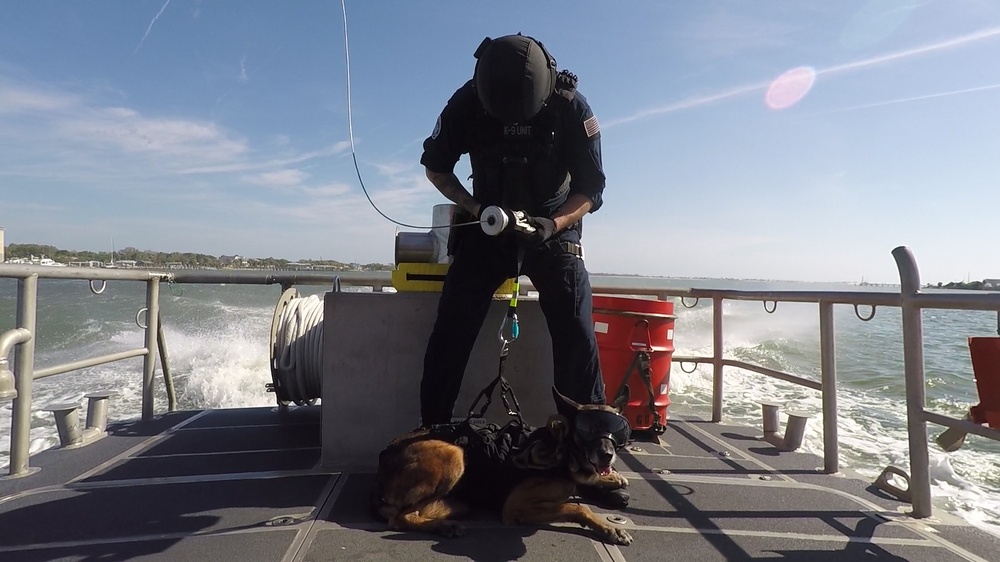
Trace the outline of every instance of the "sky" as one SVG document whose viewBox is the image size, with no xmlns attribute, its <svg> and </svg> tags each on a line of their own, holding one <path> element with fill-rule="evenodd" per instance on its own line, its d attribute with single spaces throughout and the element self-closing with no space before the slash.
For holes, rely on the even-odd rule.
<svg viewBox="0 0 1000 562">
<path fill-rule="evenodd" d="M 924 283 L 1000 278 L 997 211 L 1000 206 L 1000 2 L 987 0 L 605 1 L 346 0 L 347 38 L 340 1 L 179 0 L 33 1 L 0 3 L 0 222 L 7 243 L 37 243 L 70 250 L 110 251 L 112 247 L 265 257 L 392 263 L 395 233 L 427 230 L 396 226 L 371 208 L 353 162 L 374 204 L 392 219 L 422 228 L 431 224 L 433 206 L 448 203 L 425 178 L 420 148 L 450 95 L 473 75 L 475 50 L 483 38 L 520 32 L 541 39 L 562 67 L 579 75 L 579 88 L 599 118 L 606 182 L 603 208 L 585 219 L 586 261 L 590 272 L 679 277 L 898 282 L 892 249 L 903 244 L 913 251 Z M 469 174 L 466 158 L 456 170 L 463 179 Z"/>
</svg>

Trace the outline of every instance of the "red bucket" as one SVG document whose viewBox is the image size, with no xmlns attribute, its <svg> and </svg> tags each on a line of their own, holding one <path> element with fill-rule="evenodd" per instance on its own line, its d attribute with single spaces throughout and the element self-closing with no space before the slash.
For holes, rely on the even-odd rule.
<svg viewBox="0 0 1000 562">
<path fill-rule="evenodd" d="M 994 337 L 968 337 L 974 375 L 980 402 L 971 408 L 973 422 L 979 424 L 987 423 L 991 428 L 1000 429 L 1000 338 Z"/>
<path fill-rule="evenodd" d="M 673 303 L 668 301 L 602 296 L 593 296 L 593 317 L 607 402 L 611 403 L 627 389 L 629 399 L 623 413 L 635 430 L 653 430 L 661 433 L 665 428 L 669 403 L 669 377 L 672 359 L 674 322 Z"/>
</svg>

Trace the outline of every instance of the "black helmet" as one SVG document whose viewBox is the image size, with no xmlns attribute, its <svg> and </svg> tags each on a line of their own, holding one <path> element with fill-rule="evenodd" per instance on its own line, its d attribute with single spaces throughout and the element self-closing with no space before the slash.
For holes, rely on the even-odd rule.
<svg viewBox="0 0 1000 562">
<path fill-rule="evenodd" d="M 507 124 L 524 122 L 537 114 L 554 91 L 556 74 L 556 62 L 540 42 L 532 38 L 518 34 L 505 36 L 495 39 L 486 38 L 475 53 L 477 60 L 474 82 L 478 96 L 487 113 Z"/>
</svg>

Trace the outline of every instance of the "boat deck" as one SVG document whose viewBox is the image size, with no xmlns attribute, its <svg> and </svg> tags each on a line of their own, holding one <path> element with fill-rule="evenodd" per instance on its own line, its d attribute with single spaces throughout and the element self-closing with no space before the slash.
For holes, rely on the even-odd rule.
<svg viewBox="0 0 1000 562">
<path fill-rule="evenodd" d="M 287 409 L 257 408 L 164 414 L 151 422 L 111 425 L 108 437 L 77 450 L 54 449 L 31 457 L 31 465 L 42 469 L 29 477 L 0 480 L 0 560 L 35 561 L 70 560 L 153 560 L 272 561 L 469 559 L 483 561 L 522 560 L 657 560 L 772 560 L 821 562 L 837 560 L 995 561 L 1000 539 L 947 516 L 918 521 L 905 517 L 906 506 L 858 479 L 820 474 L 821 459 L 805 453 L 781 453 L 760 438 L 757 429 L 708 423 L 695 418 L 673 419 L 661 440 L 637 441 L 624 451 L 618 467 L 631 481 L 632 504 L 621 512 L 595 510 L 609 517 L 619 516 L 636 541 L 626 548 L 602 544 L 574 524 L 544 528 L 504 526 L 494 516 L 477 516 L 464 537 L 451 539 L 421 534 L 393 532 L 369 514 L 367 497 L 373 468 L 332 473 L 316 469 L 320 456 L 320 407 Z"/>
</svg>

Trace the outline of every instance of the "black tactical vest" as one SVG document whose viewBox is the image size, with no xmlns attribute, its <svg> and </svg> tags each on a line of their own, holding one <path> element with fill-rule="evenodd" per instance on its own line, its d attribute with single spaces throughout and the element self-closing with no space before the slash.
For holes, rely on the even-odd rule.
<svg viewBox="0 0 1000 562">
<path fill-rule="evenodd" d="M 531 215 L 549 216 L 568 198 L 570 178 L 567 166 L 565 119 L 575 92 L 575 77 L 564 71 L 558 76 L 557 83 L 559 87 L 539 113 L 524 124 L 506 125 L 493 118 L 480 108 L 477 113 L 476 121 L 470 129 L 469 151 L 473 177 L 474 197 L 485 206 L 498 205 L 511 210 L 522 210 Z"/>
</svg>

